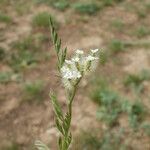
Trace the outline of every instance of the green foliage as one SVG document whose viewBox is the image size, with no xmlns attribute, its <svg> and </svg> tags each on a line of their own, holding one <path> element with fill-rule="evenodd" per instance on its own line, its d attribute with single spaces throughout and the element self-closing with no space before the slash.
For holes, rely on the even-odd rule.
<svg viewBox="0 0 150 150">
<path fill-rule="evenodd" d="M 114 4 L 114 0 L 104 0 L 103 3 L 104 6 L 112 6 Z"/>
<path fill-rule="evenodd" d="M 129 124 L 134 130 L 139 129 L 137 128 L 141 126 L 140 125 L 144 119 L 144 117 L 146 114 L 146 109 L 142 102 L 135 100 L 137 101 L 130 103 L 132 102 L 126 101 L 125 100 L 122 104 L 122 111 L 127 113 L 128 115 Z"/>
<path fill-rule="evenodd" d="M 7 146 L 2 149 L 4 150 L 19 150 L 20 148 L 18 144 L 14 143 L 13 143 L 9 146 Z"/>
<path fill-rule="evenodd" d="M 148 28 L 144 26 L 140 26 L 140 27 L 136 29 L 135 34 L 136 36 L 140 38 L 146 36 L 150 34 L 150 32 L 149 28 Z"/>
<path fill-rule="evenodd" d="M 61 122 L 63 119 L 63 113 L 57 99 L 56 95 L 52 93 L 49 94 L 49 95 L 51 99 L 53 106 L 54 111 L 56 116 L 57 116 L 57 120 L 58 118 Z"/>
<path fill-rule="evenodd" d="M 57 9 L 63 11 L 67 8 L 69 7 L 69 2 L 66 0 L 58 0 L 60 1 L 53 2 L 53 6 Z"/>
<path fill-rule="evenodd" d="M 115 124 L 117 120 L 119 113 L 121 112 L 119 99 L 118 95 L 112 91 L 108 90 L 101 90 L 100 92 L 99 90 L 99 94 L 98 98 L 100 107 L 97 112 L 97 116 L 99 119 L 104 121 L 107 125 L 111 126 Z"/>
<path fill-rule="evenodd" d="M 53 2 L 53 0 L 34 0 L 34 3 L 37 4 L 41 4 L 46 3 L 44 4 L 49 4 Z"/>
<path fill-rule="evenodd" d="M 35 145 L 38 150 L 50 150 L 45 144 L 40 141 L 35 141 Z"/>
<path fill-rule="evenodd" d="M 56 118 L 55 119 L 57 129 L 59 130 L 62 136 L 59 137 L 59 149 L 62 150 L 66 150 L 68 149 L 70 144 L 72 140 L 72 136 L 70 132 L 69 132 L 71 120 L 71 113 L 68 111 L 64 116 L 63 113 L 57 99 L 56 95 L 52 93 L 50 93 L 50 96 L 52 103 Z"/>
<path fill-rule="evenodd" d="M 34 16 L 32 22 L 33 27 L 37 27 L 49 29 L 49 23 L 50 13 L 46 12 L 40 12 Z M 54 23 L 57 28 L 58 26 L 58 22 L 57 24 L 56 19 L 55 21 L 53 17 Z"/>
<path fill-rule="evenodd" d="M 45 53 L 41 53 L 42 50 L 46 48 L 46 45 L 49 39 L 47 36 L 43 36 L 45 35 L 38 33 L 40 34 L 36 34 L 33 36 L 28 36 L 23 39 L 20 40 L 12 43 L 12 47 L 13 51 L 12 51 L 8 60 L 9 65 L 16 71 L 21 71 L 19 70 L 27 69 L 27 68 L 36 66 L 37 63 L 42 60 L 46 60 L 50 58 L 49 52 Z"/>
<path fill-rule="evenodd" d="M 95 80 L 95 77 L 92 81 L 92 83 L 95 88 L 90 94 L 91 97 L 93 101 L 99 104 L 100 104 L 99 97 L 100 99 L 100 91 L 102 90 L 103 91 L 108 88 L 108 83 L 106 79 L 104 78 L 96 78 Z"/>
<path fill-rule="evenodd" d="M 143 70 L 141 73 L 137 74 L 130 74 L 125 78 L 124 83 L 125 86 L 133 88 L 136 92 L 142 92 L 144 89 L 143 81 L 150 80 L 150 72 L 146 70 Z"/>
<path fill-rule="evenodd" d="M 22 51 L 29 50 L 35 51 L 38 50 L 38 46 L 34 44 L 35 42 L 34 43 L 34 38 L 31 36 L 27 36 L 29 37 L 26 37 L 20 40 L 13 43 L 12 44 L 12 48 L 15 49 Z"/>
<path fill-rule="evenodd" d="M 118 129 L 120 130 L 116 132 L 118 133 L 114 133 L 109 130 L 103 131 L 101 137 L 98 136 L 97 130 L 93 129 L 92 128 L 92 132 L 81 132 L 75 139 L 73 146 L 75 150 L 106 150 L 128 150 L 129 148 L 130 147 L 123 143 L 124 142 L 122 138 L 124 131 L 123 133 L 123 129 Z"/>
<path fill-rule="evenodd" d="M 10 72 L 0 72 L 0 83 L 8 83 L 11 79 L 12 73 Z"/>
<path fill-rule="evenodd" d="M 5 57 L 6 53 L 5 55 L 5 48 L 4 50 L 1 46 L 0 49 L 0 61 L 3 61 Z"/>
<path fill-rule="evenodd" d="M 8 6 L 10 3 L 10 1 L 2 0 L 0 1 L 1 3 L 0 8 L 2 8 Z"/>
<path fill-rule="evenodd" d="M 25 38 L 19 41 L 14 42 L 12 45 L 12 47 L 14 50 L 11 54 L 11 56 L 9 60 L 8 61 L 9 65 L 16 71 L 21 71 L 19 70 L 25 69 L 36 64 L 39 60 L 38 55 L 37 53 L 40 47 L 40 46 L 36 44 L 36 43 L 32 37 L 28 37 L 26 38 Z"/>
<path fill-rule="evenodd" d="M 150 80 L 150 71 L 148 70 L 142 70 L 140 74 L 141 78 L 143 78 L 143 80 L 148 81 Z"/>
<path fill-rule="evenodd" d="M 134 74 L 129 74 L 126 78 L 124 83 L 127 87 L 128 86 L 132 84 L 136 86 L 140 85 L 143 81 L 144 79 L 143 80 L 142 76 Z"/>
<path fill-rule="evenodd" d="M 144 118 L 145 113 L 146 115 L 146 110 L 144 106 L 141 102 L 137 101 L 136 101 L 133 103 L 128 100 L 126 100 L 122 98 L 116 93 L 112 91 L 104 84 L 106 86 L 104 86 L 100 84 L 101 87 L 99 87 L 92 92 L 92 99 L 99 104 L 99 107 L 97 111 L 97 118 L 103 121 L 109 126 L 114 126 L 117 122 L 120 115 L 120 114 L 124 113 L 124 114 L 128 115 L 128 118 L 130 126 L 134 129 L 137 129 Z"/>
<path fill-rule="evenodd" d="M 124 22 L 120 19 L 116 19 L 112 21 L 111 24 L 112 27 L 119 31 L 123 31 L 122 30 L 124 26 Z"/>
<path fill-rule="evenodd" d="M 103 0 L 102 3 L 104 6 L 111 6 L 115 4 L 116 3 L 124 1 L 122 0 Z"/>
<path fill-rule="evenodd" d="M 140 102 L 136 101 L 138 102 L 133 103 L 129 112 L 128 111 L 129 115 L 129 123 L 133 129 L 137 129 L 142 121 L 143 121 L 143 118 L 146 112 L 145 109 L 144 105 Z"/>
<path fill-rule="evenodd" d="M 117 39 L 113 40 L 109 43 L 109 45 L 108 46 L 111 51 L 112 54 L 115 54 L 124 50 L 125 48 L 125 46 L 123 42 Z"/>
<path fill-rule="evenodd" d="M 73 145 L 74 149 L 78 150 L 82 150 L 86 149 L 87 150 L 92 150 L 90 149 L 95 150 L 99 150 L 101 146 L 101 143 L 99 137 L 93 132 L 86 132 L 82 131 L 74 140 L 74 141 Z"/>
<path fill-rule="evenodd" d="M 42 43 L 49 42 L 49 36 L 42 33 L 37 33 L 35 37 L 35 39 L 38 43 L 38 48 Z"/>
<path fill-rule="evenodd" d="M 21 76 L 19 74 L 15 74 L 12 72 L 0 72 L 0 83 L 5 84 L 11 82 L 11 81 L 18 82 L 21 80 Z"/>
<path fill-rule="evenodd" d="M 109 87 L 107 87 L 105 82 L 101 83 L 103 84 L 98 84 L 100 85 L 100 89 L 99 87 L 92 92 L 92 99 L 99 104 L 100 107 L 99 108 L 97 111 L 97 118 L 104 121 L 107 125 L 111 126 L 116 125 L 114 124 L 118 122 L 116 122 L 120 112 L 121 112 L 121 110 L 119 98 L 117 94 L 109 89 L 107 88 Z"/>
<path fill-rule="evenodd" d="M 107 59 L 108 55 L 106 51 L 102 51 L 99 57 L 100 57 L 100 63 L 103 65 L 106 63 L 108 58 Z"/>
<path fill-rule="evenodd" d="M 141 26 L 141 27 L 137 29 L 137 35 L 138 37 L 142 37 L 148 35 L 149 35 L 150 31 L 150 30 L 143 26 Z"/>
<path fill-rule="evenodd" d="M 7 23 L 12 23 L 12 18 L 9 16 L 0 12 L 0 22 L 3 22 L 9 24 Z"/>
<path fill-rule="evenodd" d="M 35 101 L 37 102 L 41 102 L 43 101 L 44 91 L 44 82 L 40 80 L 37 80 L 33 82 L 27 82 L 24 84 L 23 91 L 24 89 L 23 93 L 24 91 L 24 97 L 23 99 L 28 101 L 31 102 Z"/>
<path fill-rule="evenodd" d="M 29 12 L 31 7 L 31 3 L 27 2 L 25 4 L 25 2 L 21 0 L 19 1 L 15 1 L 13 5 L 14 8 L 17 14 L 21 16 L 28 13 Z"/>
<path fill-rule="evenodd" d="M 125 142 L 124 144 L 124 140 L 122 138 L 124 134 L 124 128 L 123 130 L 122 128 L 118 130 L 117 133 L 110 132 L 112 131 L 110 130 L 106 130 L 103 134 L 102 138 L 101 139 L 101 146 L 99 150 L 128 150 L 129 148 L 129 147 Z"/>
<path fill-rule="evenodd" d="M 59 150 L 68 150 L 72 140 L 72 136 L 70 130 L 72 114 L 72 102 L 74 98 L 76 91 L 76 85 L 74 85 L 73 89 L 67 93 L 68 98 L 67 105 L 67 113 L 66 111 L 65 115 L 61 109 L 60 105 L 55 94 L 51 93 L 50 92 L 50 97 L 53 107 L 55 114 L 55 123 L 57 128 L 61 134 L 59 137 L 58 146 L 59 146 Z M 55 30 L 52 18 L 50 17 L 51 33 L 52 40 L 54 45 L 56 54 L 57 54 L 58 66 L 58 71 L 60 72 L 61 67 L 62 67 L 66 57 L 67 52 L 67 48 L 63 49 L 61 47 L 61 40 L 58 36 L 58 35 Z"/>
<path fill-rule="evenodd" d="M 145 122 L 141 125 L 141 129 L 143 129 L 145 133 L 149 136 L 150 136 L 150 122 Z"/>
<path fill-rule="evenodd" d="M 145 3 L 145 7 L 148 13 L 150 9 L 150 2 L 146 2 L 148 3 Z"/>
<path fill-rule="evenodd" d="M 100 10 L 100 6 L 99 6 L 95 3 L 75 3 L 73 6 L 73 7 L 76 11 L 80 13 L 92 15 L 97 13 L 96 12 Z"/>
<path fill-rule="evenodd" d="M 130 112 L 132 108 L 130 107 L 132 107 L 132 103 L 128 100 L 124 100 L 121 105 L 121 108 L 123 112 L 125 112 L 129 113 Z"/>
<path fill-rule="evenodd" d="M 66 57 L 67 52 L 67 48 L 61 49 L 61 40 L 58 36 L 58 35 L 55 30 L 53 21 L 51 17 L 50 18 L 51 31 L 51 35 L 52 39 L 55 49 L 57 55 L 57 59 L 58 63 L 57 62 L 59 72 L 61 68 L 62 67 Z"/>
<path fill-rule="evenodd" d="M 147 13 L 145 8 L 141 8 L 140 10 L 140 8 L 136 10 L 136 12 L 139 18 L 141 18 L 141 19 L 146 17 Z"/>
<path fill-rule="evenodd" d="M 27 68 L 32 65 L 37 63 L 37 60 L 34 56 L 33 52 L 27 51 L 20 51 L 13 53 L 11 56 L 11 60 L 9 62 L 10 66 L 16 71 L 18 72 L 19 71 Z"/>
</svg>

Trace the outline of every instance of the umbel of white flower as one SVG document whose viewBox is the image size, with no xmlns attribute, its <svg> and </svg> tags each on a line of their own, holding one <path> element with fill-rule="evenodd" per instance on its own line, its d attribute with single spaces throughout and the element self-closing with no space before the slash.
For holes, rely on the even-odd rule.
<svg viewBox="0 0 150 150">
<path fill-rule="evenodd" d="M 88 73 L 92 71 L 96 68 L 97 60 L 100 58 L 96 57 L 98 50 L 99 49 L 93 49 L 95 50 L 90 50 L 90 53 L 87 55 L 84 54 L 84 51 L 80 50 L 76 50 L 74 56 L 69 60 L 65 60 L 65 62 L 61 69 L 62 82 L 63 82 L 65 87 L 68 89 L 72 89 L 80 80 L 83 76 L 88 74 Z"/>
</svg>

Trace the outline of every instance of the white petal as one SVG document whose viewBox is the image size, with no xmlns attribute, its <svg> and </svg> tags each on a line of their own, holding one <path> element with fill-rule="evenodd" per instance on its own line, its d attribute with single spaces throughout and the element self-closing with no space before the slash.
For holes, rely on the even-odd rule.
<svg viewBox="0 0 150 150">
<path fill-rule="evenodd" d="M 99 49 L 94 49 L 90 51 L 93 53 L 95 53 L 99 51 Z"/>
<path fill-rule="evenodd" d="M 84 54 L 83 50 L 81 50 L 77 49 L 76 52 L 76 54 Z"/>
<path fill-rule="evenodd" d="M 94 57 L 90 55 L 86 57 L 87 62 L 88 61 L 91 61 L 99 59 L 98 57 Z"/>
<path fill-rule="evenodd" d="M 81 77 L 81 73 L 79 71 L 72 68 L 68 68 L 65 66 L 64 65 L 61 69 L 62 78 L 67 79 L 76 79 Z"/>
<path fill-rule="evenodd" d="M 79 62 L 79 58 L 77 57 L 73 58 L 72 57 L 72 61 L 77 62 Z"/>
<path fill-rule="evenodd" d="M 70 60 L 66 60 L 64 61 L 68 64 L 72 64 L 74 63 Z"/>
</svg>

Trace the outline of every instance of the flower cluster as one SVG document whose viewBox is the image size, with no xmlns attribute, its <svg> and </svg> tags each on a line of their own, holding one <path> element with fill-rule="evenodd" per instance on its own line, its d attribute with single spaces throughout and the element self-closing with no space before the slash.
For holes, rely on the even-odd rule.
<svg viewBox="0 0 150 150">
<path fill-rule="evenodd" d="M 84 52 L 81 50 L 77 50 L 75 51 L 75 55 L 70 59 L 72 60 L 65 60 L 65 62 L 62 68 L 61 67 L 61 72 L 62 80 L 64 84 L 65 87 L 69 89 L 70 89 L 76 85 L 81 78 L 82 76 L 87 74 L 91 71 L 95 69 L 97 63 L 98 57 L 96 57 L 96 55 L 98 51 L 98 49 L 93 49 L 95 50 L 91 50 L 89 55 L 85 56 Z"/>
</svg>

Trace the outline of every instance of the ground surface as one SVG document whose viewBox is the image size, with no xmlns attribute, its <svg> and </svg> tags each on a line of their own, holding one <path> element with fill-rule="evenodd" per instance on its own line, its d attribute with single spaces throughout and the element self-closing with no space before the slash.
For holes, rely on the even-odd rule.
<svg viewBox="0 0 150 150">
<path fill-rule="evenodd" d="M 38 139 L 51 146 L 52 149 L 56 150 L 56 142 L 57 132 L 54 122 L 54 115 L 48 94 L 51 88 L 58 92 L 58 98 L 65 111 L 65 96 L 63 86 L 57 74 L 56 65 L 56 56 L 52 46 L 50 35 L 48 17 L 50 13 L 56 22 L 57 31 L 63 42 L 63 46 L 68 46 L 68 56 L 72 54 L 77 49 L 82 49 L 86 51 L 92 48 L 98 48 L 102 50 L 102 54 L 100 54 L 100 62 L 96 72 L 82 82 L 76 96 L 73 106 L 73 116 L 72 125 L 73 135 L 78 139 L 72 147 L 72 150 L 84 149 L 84 146 L 80 146 L 80 141 L 86 142 L 84 136 L 82 139 L 82 132 L 88 132 L 92 131 L 97 133 L 99 139 L 102 139 L 103 131 L 107 130 L 117 134 L 123 127 L 124 131 L 119 144 L 112 144 L 117 147 L 110 146 L 111 142 L 101 147 L 95 146 L 94 150 L 121 150 L 124 148 L 117 145 L 125 144 L 127 150 L 150 150 L 150 119 L 149 115 L 150 103 L 150 94 L 149 96 L 150 85 L 150 2 L 145 0 L 142 1 L 138 0 L 133 1 L 131 0 L 94 1 L 88 5 L 91 7 L 83 6 L 89 1 L 82 1 L 78 2 L 81 6 L 76 7 L 77 3 L 74 1 L 58 3 L 49 0 L 35 0 L 7 1 L 3 0 L 0 3 L 0 142 L 0 149 L 7 150 L 28 150 L 33 149 L 34 141 Z M 143 104 L 146 111 L 143 116 L 141 105 L 137 108 L 135 114 L 131 119 L 131 127 L 128 122 L 128 116 L 122 112 L 118 118 L 117 124 L 110 126 L 96 116 L 97 109 L 101 109 L 101 103 L 100 105 L 93 101 L 93 95 L 97 95 L 95 89 L 101 89 L 101 81 L 106 82 L 111 90 L 117 92 L 121 99 L 127 99 L 131 102 L 139 101 Z M 134 119 L 141 128 L 135 132 Z M 148 123 L 145 130 L 142 126 L 142 121 Z M 44 17 L 39 15 L 41 12 L 45 12 Z M 136 120 L 141 114 L 142 118 Z M 129 116 L 133 116 L 130 110 Z"/>
</svg>

